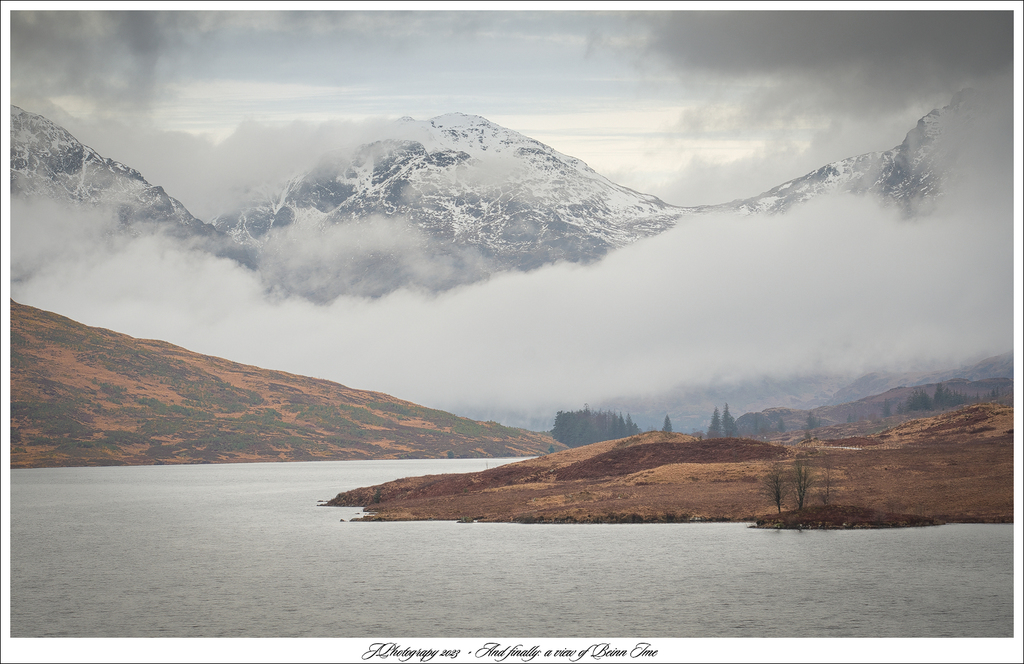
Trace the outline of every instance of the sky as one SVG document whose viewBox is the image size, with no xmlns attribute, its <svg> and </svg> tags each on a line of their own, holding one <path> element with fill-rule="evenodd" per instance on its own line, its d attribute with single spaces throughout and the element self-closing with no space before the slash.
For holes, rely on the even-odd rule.
<svg viewBox="0 0 1024 664">
<path fill-rule="evenodd" d="M 541 11 L 527 4 L 500 11 L 31 12 L 32 3 L 14 3 L 4 11 L 11 57 L 5 57 L 8 102 L 57 122 L 99 153 L 132 166 L 206 220 L 255 188 L 269 187 L 313 164 L 323 152 L 372 140 L 403 115 L 422 120 L 453 111 L 480 115 L 581 159 L 611 180 L 676 205 L 714 204 L 754 195 L 840 158 L 897 147 L 920 118 L 967 86 L 992 94 L 1004 104 L 983 134 L 998 148 L 929 219 L 908 221 L 866 199 L 822 201 L 772 220 L 704 218 L 628 247 L 591 266 L 555 265 L 528 273 L 507 274 L 434 296 L 404 290 L 374 301 L 343 297 L 327 305 L 269 295 L 247 270 L 156 238 L 105 242 L 102 220 L 63 216 L 42 205 L 10 208 L 10 266 L 23 277 L 9 287 L 13 298 L 85 322 L 252 364 L 326 378 L 463 414 L 518 424 L 625 395 L 656 392 L 683 382 L 698 384 L 796 372 L 858 372 L 961 363 L 1010 350 L 1014 343 L 1014 230 L 1012 159 L 1020 167 L 1020 100 L 1013 84 L 1013 62 L 1020 62 L 1020 13 L 1014 3 L 971 4 L 989 11 L 834 11 L 680 11 L 661 3 L 643 11 Z"/>
<path fill-rule="evenodd" d="M 197 152 L 215 158 L 248 160 L 241 142 L 264 158 L 343 143 L 360 125 L 407 116 L 420 120 L 455 111 L 480 115 L 581 159 L 612 180 L 677 205 L 711 204 L 751 196 L 837 159 L 897 146 L 917 120 L 965 86 L 1007 85 L 1012 72 L 1012 21 L 1008 12 L 564 12 L 522 11 L 353 12 L 12 12 L 10 102 L 54 120 L 106 156 L 134 165 L 152 181 L 165 182 L 190 210 L 203 208 L 200 183 L 180 179 Z"/>
</svg>

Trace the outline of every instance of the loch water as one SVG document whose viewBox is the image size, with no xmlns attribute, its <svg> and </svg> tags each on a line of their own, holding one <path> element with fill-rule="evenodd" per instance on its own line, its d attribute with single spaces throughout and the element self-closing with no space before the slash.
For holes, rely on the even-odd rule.
<svg viewBox="0 0 1024 664">
<path fill-rule="evenodd" d="M 10 628 L 12 637 L 240 637 L 461 638 L 499 634 L 541 638 L 626 637 L 1013 637 L 1013 526 L 970 524 L 908 529 L 841 531 L 762 531 L 739 524 L 530 525 L 439 522 L 384 523 L 350 521 L 360 510 L 317 506 L 339 492 L 409 475 L 477 471 L 511 460 L 469 459 L 38 469 L 10 471 Z"/>
</svg>

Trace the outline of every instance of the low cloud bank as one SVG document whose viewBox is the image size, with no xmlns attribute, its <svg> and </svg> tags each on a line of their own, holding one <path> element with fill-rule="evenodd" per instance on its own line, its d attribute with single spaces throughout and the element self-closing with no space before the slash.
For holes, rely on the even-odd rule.
<svg viewBox="0 0 1024 664">
<path fill-rule="evenodd" d="M 434 240 L 416 226 L 401 218 L 373 217 L 355 222 L 320 227 L 309 224 L 294 224 L 270 231 L 262 251 L 259 266 L 260 276 L 266 287 L 284 294 L 295 294 L 316 303 L 328 303 L 343 295 L 376 297 L 404 286 L 424 291 L 445 290 L 459 284 L 477 281 L 487 275 L 491 267 L 477 249 Z"/>
<path fill-rule="evenodd" d="M 629 394 L 649 394 L 674 386 L 809 372 L 855 372 L 941 365 L 1004 352 L 1013 346 L 1013 252 L 1012 201 L 990 200 L 945 206 L 924 220 L 907 221 L 867 199 L 846 196 L 815 201 L 781 217 L 690 217 L 673 230 L 617 251 L 593 265 L 557 264 L 526 273 L 504 273 L 436 295 L 404 289 L 376 299 L 342 296 L 325 305 L 279 293 L 252 271 L 158 235 L 118 239 L 96 215 L 70 214 L 47 205 L 12 205 L 12 297 L 17 301 L 138 337 L 162 339 L 196 351 L 246 363 L 328 379 L 460 413 L 518 413 L 525 419 Z M 397 265 L 425 260 L 418 244 L 389 243 Z M 330 257 L 315 255 L 322 268 Z"/>
</svg>

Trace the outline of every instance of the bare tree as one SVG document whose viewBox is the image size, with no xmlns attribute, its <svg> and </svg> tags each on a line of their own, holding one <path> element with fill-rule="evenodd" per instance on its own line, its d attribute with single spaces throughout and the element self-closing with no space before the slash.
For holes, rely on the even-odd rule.
<svg viewBox="0 0 1024 664">
<path fill-rule="evenodd" d="M 762 495 L 776 505 L 779 513 L 781 513 L 781 504 L 788 493 L 790 489 L 790 475 L 781 464 L 773 464 L 762 478 L 761 483 L 761 491 Z"/>
<path fill-rule="evenodd" d="M 835 492 L 833 470 L 834 472 L 834 461 L 831 454 L 824 454 L 820 463 L 820 474 L 819 472 L 820 482 L 819 496 L 823 505 L 828 505 L 832 504 L 833 495 Z"/>
<path fill-rule="evenodd" d="M 796 496 L 798 505 L 798 509 L 802 509 L 809 490 L 814 482 L 813 473 L 809 464 L 803 459 L 798 459 L 794 461 L 792 473 L 793 479 L 793 486 Z"/>
</svg>

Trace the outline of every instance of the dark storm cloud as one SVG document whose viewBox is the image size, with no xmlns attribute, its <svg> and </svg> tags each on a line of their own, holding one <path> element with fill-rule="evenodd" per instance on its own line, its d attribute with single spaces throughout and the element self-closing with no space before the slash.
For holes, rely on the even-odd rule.
<svg viewBox="0 0 1024 664">
<path fill-rule="evenodd" d="M 771 12 L 676 12 L 640 16 L 640 20 L 649 25 L 648 52 L 662 58 L 684 77 L 724 77 L 739 82 L 757 80 L 783 86 L 786 93 L 798 92 L 833 102 L 860 106 L 895 97 L 900 103 L 937 86 L 953 91 L 970 82 L 1013 71 L 1013 12 L 931 12 L 917 11 L 865 12 L 775 11 Z"/>
<path fill-rule="evenodd" d="M 374 68 L 380 58 L 425 57 L 436 70 L 454 65 L 450 58 L 429 59 L 457 42 L 477 45 L 481 57 L 495 48 L 495 36 L 520 36 L 526 41 L 560 40 L 563 44 L 579 40 L 581 53 L 617 51 L 632 59 L 647 53 L 661 59 L 687 78 L 710 76 L 726 83 L 756 78 L 818 86 L 846 103 L 862 94 L 866 85 L 904 98 L 939 84 L 950 89 L 968 80 L 1008 72 L 1012 64 L 1013 12 L 581 12 L 172 12 L 144 11 L 63 12 L 11 11 L 12 81 L 16 88 L 32 88 L 48 95 L 75 93 L 139 102 L 148 100 L 166 82 L 183 75 L 196 76 L 212 70 L 258 77 L 315 77 L 325 81 L 347 76 L 354 66 Z M 475 63 L 464 61 L 453 66 L 465 68 Z"/>
<path fill-rule="evenodd" d="M 851 66 L 866 67 L 878 74 L 897 65 L 961 74 L 984 74 L 1005 69 L 1013 63 L 1013 12 L 777 12 L 677 12 L 658 15 L 654 22 L 652 46 L 684 66 L 697 67 L 717 73 L 739 75 L 765 75 L 789 70 L 828 71 Z"/>
<path fill-rule="evenodd" d="M 103 99 L 115 98 L 121 103 L 136 103 L 149 101 L 170 61 L 192 53 L 188 36 L 197 34 L 198 15 L 182 12 L 26 12 L 11 12 L 12 93 L 26 88 L 45 95 L 82 94 Z"/>
</svg>

